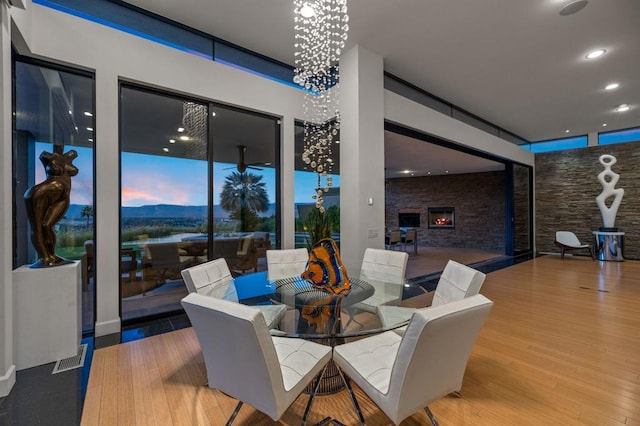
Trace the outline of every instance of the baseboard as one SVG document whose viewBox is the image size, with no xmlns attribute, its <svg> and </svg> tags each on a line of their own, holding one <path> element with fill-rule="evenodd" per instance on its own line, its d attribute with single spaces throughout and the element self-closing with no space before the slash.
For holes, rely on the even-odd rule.
<svg viewBox="0 0 640 426">
<path fill-rule="evenodd" d="M 108 335 L 116 333 L 120 333 L 121 329 L 121 321 L 118 317 L 118 319 L 109 321 L 100 322 L 96 322 L 94 332 L 95 337 L 99 337 Z"/>
<path fill-rule="evenodd" d="M 0 398 L 8 395 L 13 387 L 15 383 L 16 377 L 16 372 L 15 365 L 11 365 L 9 369 L 6 374 L 0 377 Z"/>
</svg>

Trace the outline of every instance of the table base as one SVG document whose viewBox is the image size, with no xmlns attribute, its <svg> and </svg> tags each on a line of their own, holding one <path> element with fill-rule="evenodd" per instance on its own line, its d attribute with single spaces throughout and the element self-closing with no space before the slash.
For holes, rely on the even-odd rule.
<svg viewBox="0 0 640 426">
<path fill-rule="evenodd" d="M 328 364 L 325 372 L 319 385 L 316 395 L 328 395 L 336 393 L 344 389 L 344 384 L 340 375 L 336 364 L 331 360 Z M 311 394 L 319 378 L 316 378 L 305 388 L 304 393 Z"/>
</svg>

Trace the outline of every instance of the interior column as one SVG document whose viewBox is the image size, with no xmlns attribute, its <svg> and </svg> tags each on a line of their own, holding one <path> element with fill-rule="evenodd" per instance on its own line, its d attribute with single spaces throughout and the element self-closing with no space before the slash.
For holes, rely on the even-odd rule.
<svg viewBox="0 0 640 426">
<path fill-rule="evenodd" d="M 384 248 L 385 201 L 384 196 L 384 99 L 383 58 L 360 46 L 355 46 L 342 56 L 340 62 L 340 108 L 341 117 L 340 146 L 340 206 L 341 236 L 340 240 L 342 260 L 348 270 L 359 270 L 365 249 L 369 247 L 376 248 Z"/>
</svg>

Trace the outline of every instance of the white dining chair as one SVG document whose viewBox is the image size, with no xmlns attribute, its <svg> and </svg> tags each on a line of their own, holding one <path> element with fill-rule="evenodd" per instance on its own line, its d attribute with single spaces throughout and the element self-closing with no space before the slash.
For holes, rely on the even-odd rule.
<svg viewBox="0 0 640 426">
<path fill-rule="evenodd" d="M 266 252 L 267 264 L 267 276 L 268 280 L 273 281 L 279 279 L 299 276 L 304 272 L 309 257 L 307 248 L 300 248 L 296 249 L 268 250 Z"/>
<path fill-rule="evenodd" d="M 391 331 L 336 346 L 334 350 L 333 359 L 345 384 L 361 424 L 366 423 L 347 377 L 354 381 L 387 416 L 396 426 L 420 409 L 424 409 L 434 426 L 439 425 L 428 404 L 461 389 L 466 366 L 477 336 L 493 304 L 489 299 L 479 294 L 468 298 L 414 313 L 405 333 L 401 336 Z"/>
<path fill-rule="evenodd" d="M 346 329 L 352 321 L 360 324 L 355 318 L 355 314 L 359 311 L 363 311 L 372 313 L 376 313 L 376 306 L 392 304 L 396 305 L 402 300 L 403 285 L 405 281 L 406 269 L 409 255 L 405 252 L 367 248 L 364 254 L 360 272 L 360 278 L 372 285 L 374 289 L 374 294 L 368 298 L 343 309 L 343 311 L 349 315 L 349 319 L 345 325 Z"/>
<path fill-rule="evenodd" d="M 316 392 L 332 353 L 332 347 L 301 339 L 271 336 L 262 312 L 251 307 L 191 292 L 181 302 L 194 328 L 203 353 L 209 387 L 220 391 L 240 401 L 226 423 L 231 425 L 244 402 L 277 421 L 316 376 L 320 376 L 309 398 L 301 424 L 306 423 Z"/>
<path fill-rule="evenodd" d="M 459 300 L 478 294 L 486 278 L 486 274 L 468 266 L 449 259 L 439 279 L 430 307 L 420 309 L 426 309 Z M 409 319 L 415 309 L 414 308 L 392 307 L 381 306 L 377 309 L 377 313 L 384 327 L 388 328 L 400 323 Z M 395 330 L 398 333 L 402 334 L 407 327 L 403 327 Z"/>
<path fill-rule="evenodd" d="M 227 263 L 225 259 L 220 258 L 214 260 L 193 266 L 182 270 L 181 274 L 189 292 L 227 300 L 234 302 L 238 302 L 238 295 L 236 290 L 235 283 Z M 252 308 L 261 310 L 268 324 L 269 328 L 276 328 L 286 313 L 286 306 L 281 304 L 271 305 L 258 305 Z"/>
</svg>

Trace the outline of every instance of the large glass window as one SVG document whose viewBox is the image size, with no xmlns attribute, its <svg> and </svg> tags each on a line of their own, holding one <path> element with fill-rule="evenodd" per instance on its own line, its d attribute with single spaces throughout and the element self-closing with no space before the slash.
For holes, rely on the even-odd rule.
<svg viewBox="0 0 640 426">
<path fill-rule="evenodd" d="M 31 240 L 31 230 L 27 218 L 24 194 L 30 188 L 45 181 L 47 177 L 40 156 L 44 153 L 54 153 L 57 149 L 65 154 L 74 149 L 78 156 L 71 162 L 79 171 L 71 180 L 69 206 L 64 215 L 55 225 L 56 255 L 71 260 L 82 261 L 82 328 L 84 332 L 91 331 L 95 322 L 94 311 L 95 304 L 94 221 L 94 84 L 92 76 L 25 59 L 15 61 L 15 131 L 13 144 L 14 170 L 14 242 L 13 261 L 14 267 L 34 263 L 37 255 Z"/>
<path fill-rule="evenodd" d="M 277 245 L 279 225 L 277 206 L 277 164 L 280 128 L 276 118 L 253 113 L 226 106 L 180 97 L 123 84 L 121 90 L 121 313 L 124 322 L 154 315 L 162 315 L 181 310 L 179 301 L 188 293 L 179 271 L 190 266 L 221 257 L 225 259 L 234 275 L 266 269 L 266 250 Z"/>
<path fill-rule="evenodd" d="M 640 126 L 635 128 L 615 131 L 604 133 L 600 133 L 598 136 L 598 144 L 603 145 L 619 143 L 632 142 L 640 141 Z"/>
<path fill-rule="evenodd" d="M 536 142 L 528 145 L 520 145 L 524 148 L 534 153 L 538 153 L 556 151 L 568 149 L 581 148 L 587 147 L 588 143 L 588 139 L 586 135 L 581 136 Z"/>
</svg>

